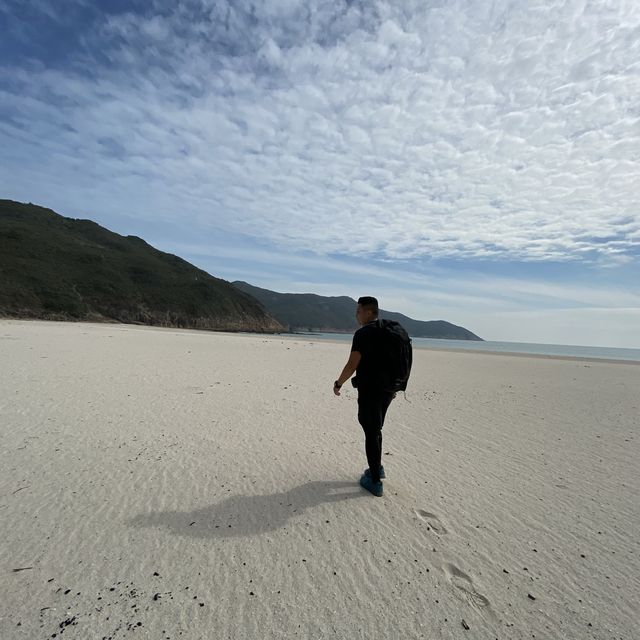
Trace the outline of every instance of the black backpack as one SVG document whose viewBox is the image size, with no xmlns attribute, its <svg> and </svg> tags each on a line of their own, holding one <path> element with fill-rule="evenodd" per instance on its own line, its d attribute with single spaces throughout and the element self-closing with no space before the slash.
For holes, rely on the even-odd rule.
<svg viewBox="0 0 640 640">
<path fill-rule="evenodd" d="M 383 387 L 385 391 L 394 392 L 405 391 L 410 375 L 412 363 L 412 344 L 411 339 L 400 323 L 391 320 L 381 319 L 376 322 L 380 332 L 380 353 L 383 369 Z"/>
</svg>

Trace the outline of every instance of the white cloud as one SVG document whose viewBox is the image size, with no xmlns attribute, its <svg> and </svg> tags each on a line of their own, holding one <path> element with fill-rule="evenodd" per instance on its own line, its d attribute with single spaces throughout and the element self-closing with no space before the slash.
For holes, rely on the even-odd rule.
<svg viewBox="0 0 640 640">
<path fill-rule="evenodd" d="M 547 2 L 544 8 L 506 2 L 392 3 L 280 2 L 207 2 L 157 3 L 157 15 L 120 14 L 101 21 L 84 39 L 89 52 L 92 39 L 112 64 L 96 64 L 94 56 L 78 53 L 72 65 L 49 69 L 44 66 L 5 67 L 0 106 L 10 116 L 1 126 L 3 189 L 48 203 L 60 201 L 60 187 L 76 192 L 68 197 L 100 211 L 129 211 L 142 218 L 189 219 L 202 228 L 251 234 L 281 247 L 323 253 L 411 258 L 438 257 L 535 260 L 628 261 L 640 235 L 637 187 L 640 170 L 640 37 L 640 9 L 634 2 L 593 6 L 577 1 Z M 42 8 L 54 12 L 57 5 L 44 3 Z"/>
<path fill-rule="evenodd" d="M 266 248 L 225 244 L 173 243 L 164 241 L 155 245 L 160 248 L 185 257 L 212 273 L 228 279 L 245 279 L 258 286 L 285 292 L 313 292 L 328 295 L 349 295 L 356 298 L 365 290 L 374 292 L 389 310 L 399 310 L 418 319 L 444 318 L 467 326 L 475 332 L 478 324 L 497 340 L 504 331 L 519 333 L 521 342 L 527 340 L 525 332 L 520 330 L 519 320 L 528 313 L 534 318 L 548 313 L 557 320 L 564 312 L 569 319 L 584 310 L 586 317 L 594 319 L 599 311 L 604 316 L 609 310 L 614 318 L 623 313 L 630 318 L 640 310 L 640 290 L 637 284 L 612 283 L 608 281 L 599 283 L 586 279 L 580 284 L 558 272 L 552 281 L 538 277 L 512 277 L 474 273 L 469 270 L 463 273 L 440 267 L 433 267 L 426 273 L 417 272 L 408 265 L 389 265 L 304 254 L 279 254 Z M 619 337 L 621 344 L 637 331 L 629 326 Z M 503 317 L 503 323 L 492 324 L 497 317 Z M 543 329 L 542 323 L 537 329 L 538 335 Z"/>
</svg>

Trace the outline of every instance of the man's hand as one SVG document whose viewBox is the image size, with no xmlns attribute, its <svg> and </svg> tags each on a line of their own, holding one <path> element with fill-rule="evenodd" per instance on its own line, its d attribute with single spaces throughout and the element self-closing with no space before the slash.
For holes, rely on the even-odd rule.
<svg viewBox="0 0 640 640">
<path fill-rule="evenodd" d="M 361 354 L 357 351 L 352 351 L 348 361 L 338 379 L 334 383 L 333 391 L 336 396 L 340 396 L 340 389 L 342 385 L 339 381 L 343 379 L 343 385 L 355 373 L 361 359 Z"/>
</svg>

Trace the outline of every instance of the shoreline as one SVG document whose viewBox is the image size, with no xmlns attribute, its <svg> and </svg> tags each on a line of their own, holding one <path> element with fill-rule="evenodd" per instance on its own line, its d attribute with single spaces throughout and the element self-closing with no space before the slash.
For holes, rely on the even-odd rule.
<svg viewBox="0 0 640 640">
<path fill-rule="evenodd" d="M 297 341 L 302 340 L 319 344 L 326 343 L 348 345 L 349 341 L 336 338 L 318 338 L 317 334 L 273 333 L 258 333 L 240 330 L 236 331 L 221 331 L 191 328 L 165 327 L 155 325 L 135 324 L 128 324 L 115 321 L 96 322 L 98 321 L 45 320 L 34 318 L 15 318 L 0 316 L 0 326 L 4 323 L 44 323 L 52 325 L 72 325 L 104 327 L 121 327 L 127 330 L 151 330 L 189 335 L 201 335 L 205 336 L 216 335 L 257 337 Z M 545 359 L 609 364 L 640 365 L 640 359 L 637 360 L 591 356 L 575 356 L 569 355 L 528 353 L 512 351 L 501 351 L 478 349 L 467 349 L 451 347 L 437 347 L 425 345 L 414 344 L 412 349 L 423 351 L 468 354 L 476 354 L 522 358 Z M 476 344 L 480 341 L 470 341 Z"/>
<path fill-rule="evenodd" d="M 437 347 L 413 344 L 413 349 L 422 351 L 452 353 L 515 357 L 575 361 L 581 361 L 597 363 L 618 364 L 640 365 L 640 360 L 632 360 L 609 358 L 601 358 L 590 356 L 576 356 L 553 354 L 542 354 L 476 349 L 466 349 L 450 347 Z M 343 340 L 327 338 L 313 340 L 313 336 L 304 336 L 305 339 L 316 343 L 349 344 L 348 340 Z M 281 334 L 280 337 L 284 338 L 297 339 L 295 335 L 289 334 Z"/>
<path fill-rule="evenodd" d="M 414 349 L 426 350 L 432 352 L 442 352 L 472 354 L 478 354 L 496 356 L 505 356 L 523 358 L 545 359 L 571 361 L 581 361 L 593 363 L 640 365 L 640 360 L 632 360 L 605 358 L 600 358 L 591 356 L 575 356 L 552 354 L 542 354 L 501 351 L 482 350 L 478 349 L 470 350 L 450 348 L 439 348 L 424 346 L 419 346 L 415 345 Z"/>
</svg>

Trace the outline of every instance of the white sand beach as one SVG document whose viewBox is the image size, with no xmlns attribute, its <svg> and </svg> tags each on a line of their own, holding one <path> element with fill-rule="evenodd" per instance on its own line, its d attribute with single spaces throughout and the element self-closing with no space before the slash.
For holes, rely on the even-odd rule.
<svg viewBox="0 0 640 640">
<path fill-rule="evenodd" d="M 338 399 L 331 387 L 347 358 L 350 345 L 271 336 L 222 334 L 120 325 L 1 320 L 0 331 L 0 636 L 2 640 L 47 638 L 252 639 L 292 638 L 387 639 L 636 639 L 640 637 L 640 498 L 639 461 L 640 365 L 607 362 L 416 350 L 407 401 L 401 396 L 391 405 L 384 430 L 385 495 L 377 499 L 360 488 L 357 481 L 366 464 L 362 431 L 356 420 L 356 392 L 346 386 Z"/>
</svg>

